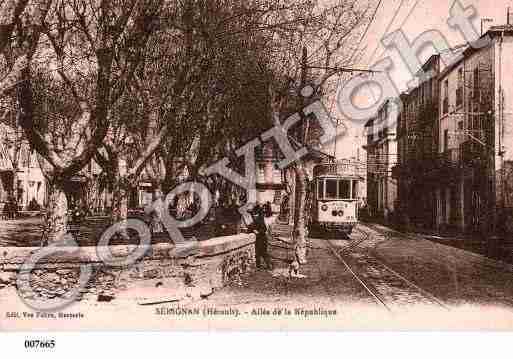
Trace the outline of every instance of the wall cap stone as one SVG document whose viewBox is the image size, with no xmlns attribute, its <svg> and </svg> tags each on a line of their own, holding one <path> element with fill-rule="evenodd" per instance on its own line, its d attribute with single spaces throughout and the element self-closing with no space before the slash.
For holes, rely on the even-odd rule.
<svg viewBox="0 0 513 359">
<path fill-rule="evenodd" d="M 203 241 L 197 242 L 199 246 L 188 246 L 191 242 L 187 242 L 183 245 L 176 246 L 171 243 L 161 243 L 152 245 L 150 249 L 143 260 L 161 260 L 181 258 L 192 256 L 199 258 L 216 256 L 245 247 L 254 243 L 256 238 L 254 234 L 241 234 L 229 236 L 216 237 Z M 71 254 L 64 253 L 46 258 L 42 259 L 39 264 L 91 263 L 101 263 L 98 253 L 98 248 L 94 246 L 89 246 L 85 247 L 81 247 Z M 0 269 L 7 266 L 20 265 L 26 261 L 31 256 L 42 248 L 36 247 L 0 247 Z M 116 245 L 108 247 L 114 257 L 124 257 L 128 255 L 138 247 L 135 245 Z"/>
</svg>

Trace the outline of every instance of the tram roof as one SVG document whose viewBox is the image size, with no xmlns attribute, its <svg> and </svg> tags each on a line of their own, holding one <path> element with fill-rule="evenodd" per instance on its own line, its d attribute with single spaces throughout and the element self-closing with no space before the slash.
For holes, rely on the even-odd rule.
<svg viewBox="0 0 513 359">
<path fill-rule="evenodd" d="M 340 177 L 357 178 L 363 177 L 359 175 L 359 163 L 351 161 L 344 161 L 342 162 L 328 163 L 320 164 L 316 165 L 313 170 L 313 174 L 315 178 L 322 177 L 328 177 L 330 176 L 340 178 Z"/>
<path fill-rule="evenodd" d="M 365 179 L 361 176 L 355 175 L 345 175 L 327 174 L 323 174 L 321 175 L 315 176 L 315 179 L 329 178 L 330 179 L 355 179 L 363 181 Z"/>
</svg>

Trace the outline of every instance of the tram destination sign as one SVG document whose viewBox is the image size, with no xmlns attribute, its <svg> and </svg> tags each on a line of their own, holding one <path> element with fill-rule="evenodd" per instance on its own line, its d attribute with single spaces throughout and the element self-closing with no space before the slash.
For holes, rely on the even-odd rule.
<svg viewBox="0 0 513 359">
<path fill-rule="evenodd" d="M 354 162 L 345 162 L 329 163 L 317 165 L 314 169 L 314 177 L 323 176 L 358 176 L 358 164 Z"/>
</svg>

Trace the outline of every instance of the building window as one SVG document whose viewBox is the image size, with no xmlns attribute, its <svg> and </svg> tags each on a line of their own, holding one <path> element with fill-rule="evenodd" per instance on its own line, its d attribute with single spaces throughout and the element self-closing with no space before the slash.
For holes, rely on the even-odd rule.
<svg viewBox="0 0 513 359">
<path fill-rule="evenodd" d="M 444 131 L 444 141 L 443 146 L 444 152 L 447 152 L 448 150 L 449 135 L 449 131 L 450 130 L 446 129 Z"/>
<path fill-rule="evenodd" d="M 275 183 L 281 183 L 282 173 L 278 165 L 276 163 L 273 168 L 273 179 Z"/>
<path fill-rule="evenodd" d="M 473 126 L 474 136 L 480 136 L 481 134 L 482 127 L 481 124 L 481 120 L 480 116 L 473 116 Z"/>
<path fill-rule="evenodd" d="M 473 81 L 473 98 L 478 100 L 480 91 L 479 92 L 480 83 L 479 68 L 475 68 L 474 70 Z"/>
<path fill-rule="evenodd" d="M 461 106 L 463 103 L 463 70 L 461 67 L 458 71 L 458 82 L 456 92 L 456 106 Z"/>
<path fill-rule="evenodd" d="M 446 223 L 447 211 L 447 206 L 446 195 L 445 190 L 441 190 L 441 212 L 441 221 L 444 225 Z"/>
<path fill-rule="evenodd" d="M 265 166 L 263 164 L 259 164 L 258 167 L 258 177 L 263 180 L 265 176 Z"/>
<path fill-rule="evenodd" d="M 448 79 L 443 82 L 443 102 L 442 106 L 443 110 L 443 114 L 445 114 L 449 112 L 449 94 L 448 96 L 449 90 L 449 84 Z"/>
<path fill-rule="evenodd" d="M 273 201 L 273 203 L 278 205 L 280 204 L 282 200 L 282 196 L 281 191 L 275 191 Z"/>
</svg>

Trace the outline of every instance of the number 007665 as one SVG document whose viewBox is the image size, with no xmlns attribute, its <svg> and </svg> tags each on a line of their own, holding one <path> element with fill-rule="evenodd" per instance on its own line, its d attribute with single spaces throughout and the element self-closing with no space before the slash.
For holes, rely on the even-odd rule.
<svg viewBox="0 0 513 359">
<path fill-rule="evenodd" d="M 51 339 L 53 340 L 25 340 L 25 348 L 30 349 L 51 349 L 55 348 L 55 340 Z"/>
</svg>

